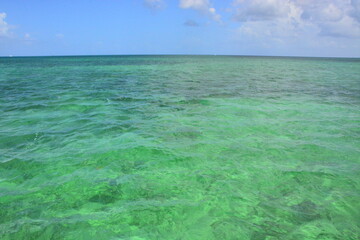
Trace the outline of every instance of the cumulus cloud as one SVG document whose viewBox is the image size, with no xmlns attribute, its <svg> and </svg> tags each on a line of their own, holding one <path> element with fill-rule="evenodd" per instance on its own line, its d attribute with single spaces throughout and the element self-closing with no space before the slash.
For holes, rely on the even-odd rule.
<svg viewBox="0 0 360 240">
<path fill-rule="evenodd" d="M 344 15 L 345 11 L 344 6 L 330 1 L 319 1 L 311 3 L 312 2 L 297 1 L 297 3 L 302 10 L 303 11 L 302 15 L 302 19 L 316 22 L 317 21 L 337 21 L 341 19 Z"/>
<path fill-rule="evenodd" d="M 353 38 L 360 37 L 360 24 L 359 22 L 360 16 L 359 12 L 360 8 L 360 0 L 342 1 L 344 0 L 319 0 L 315 1 L 311 0 L 235 0 L 234 3 L 237 9 L 234 15 L 235 20 L 243 23 L 242 28 L 254 27 L 260 31 L 264 31 L 277 36 L 284 34 L 294 36 L 317 29 L 316 34 L 323 36 Z M 250 31 L 243 31 L 244 33 Z"/>
<path fill-rule="evenodd" d="M 336 0 L 324 0 L 313 2 L 302 0 L 297 0 L 296 3 L 301 7 L 303 11 L 302 15 L 302 19 L 307 22 L 316 25 L 320 28 L 319 34 L 323 36 L 340 37 L 348 37 L 353 38 L 360 37 L 360 24 L 357 18 L 359 4 L 359 0 L 346 1 Z"/>
<path fill-rule="evenodd" d="M 221 22 L 221 17 L 218 13 L 217 15 L 216 9 L 210 4 L 209 0 L 179 0 L 179 4 L 180 8 L 187 9 L 193 9 L 203 13 L 209 16 L 214 20 L 218 22 Z"/>
<path fill-rule="evenodd" d="M 0 37 L 9 37 L 11 35 L 10 31 L 10 27 L 8 23 L 5 21 L 6 15 L 7 17 L 6 13 L 0 13 Z"/>
<path fill-rule="evenodd" d="M 250 0 L 237 0 L 234 4 L 241 6 L 237 10 L 237 12 L 234 16 L 236 20 L 241 21 L 262 21 L 271 20 L 279 18 L 287 17 L 290 11 L 291 4 L 289 1 L 279 0 Z"/>
<path fill-rule="evenodd" d="M 269 37 L 277 38 L 290 37 L 295 37 L 299 35 L 301 30 L 304 26 L 304 24 L 301 19 L 302 10 L 292 2 L 288 0 L 236 0 L 234 5 L 238 7 L 234 15 L 234 19 L 243 23 L 237 32 L 246 35 L 270 38 Z"/>
<path fill-rule="evenodd" d="M 349 37 L 356 38 L 360 37 L 360 23 L 356 21 L 352 18 L 348 16 L 344 16 L 338 21 L 329 21 L 321 23 L 320 24 L 321 30 L 320 34 L 324 36 L 339 37 Z"/>
<path fill-rule="evenodd" d="M 149 8 L 155 10 L 162 9 L 164 7 L 164 3 L 163 0 L 144 0 L 144 5 Z"/>
</svg>

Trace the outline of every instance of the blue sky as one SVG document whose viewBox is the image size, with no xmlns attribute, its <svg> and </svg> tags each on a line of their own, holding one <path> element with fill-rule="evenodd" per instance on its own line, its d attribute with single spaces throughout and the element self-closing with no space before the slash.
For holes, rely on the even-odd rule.
<svg viewBox="0 0 360 240">
<path fill-rule="evenodd" d="M 75 0 L 0 0 L 0 56 L 17 55 L 27 56 L 36 55 L 81 55 L 114 54 L 219 54 L 242 55 L 319 56 L 350 57 L 360 57 L 360 0 Z"/>
</svg>

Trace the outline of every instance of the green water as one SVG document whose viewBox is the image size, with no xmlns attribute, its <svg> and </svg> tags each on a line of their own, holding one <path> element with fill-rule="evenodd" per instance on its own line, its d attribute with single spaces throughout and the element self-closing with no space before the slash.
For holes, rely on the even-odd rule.
<svg viewBox="0 0 360 240">
<path fill-rule="evenodd" d="M 310 239 L 360 239 L 360 59 L 336 59 L 194 56 L 101 56 L 85 57 L 0 58 L 0 240 L 75 239 L 83 240 L 102 239 L 164 239 L 205 240 L 237 239 L 241 240 Z"/>
</svg>

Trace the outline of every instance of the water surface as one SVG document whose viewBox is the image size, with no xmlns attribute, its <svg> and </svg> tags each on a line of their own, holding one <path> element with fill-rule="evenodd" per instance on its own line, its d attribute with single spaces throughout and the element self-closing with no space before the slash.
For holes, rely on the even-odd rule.
<svg viewBox="0 0 360 240">
<path fill-rule="evenodd" d="M 360 115 L 360 59 L 350 59 L 201 56 L 94 56 L 90 57 L 58 57 L 0 58 L 0 239 L 190 239 L 239 239 L 243 240 L 308 239 L 360 239 L 360 179 L 359 175 Z"/>
</svg>

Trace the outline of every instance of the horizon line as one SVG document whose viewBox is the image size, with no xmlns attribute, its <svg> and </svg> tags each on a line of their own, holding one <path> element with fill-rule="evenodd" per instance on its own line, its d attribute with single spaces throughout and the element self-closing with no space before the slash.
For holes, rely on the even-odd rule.
<svg viewBox="0 0 360 240">
<path fill-rule="evenodd" d="M 16 58 L 37 57 L 86 57 L 107 56 L 161 56 L 222 56 L 227 57 L 225 56 L 232 57 L 274 57 L 295 58 L 335 58 L 356 59 L 360 59 L 360 56 L 358 57 L 333 56 L 317 56 L 295 55 L 257 55 L 243 54 L 245 55 L 237 54 L 81 54 L 77 55 L 77 54 L 64 55 L 58 54 L 60 55 L 0 55 L 0 58 Z"/>
</svg>

